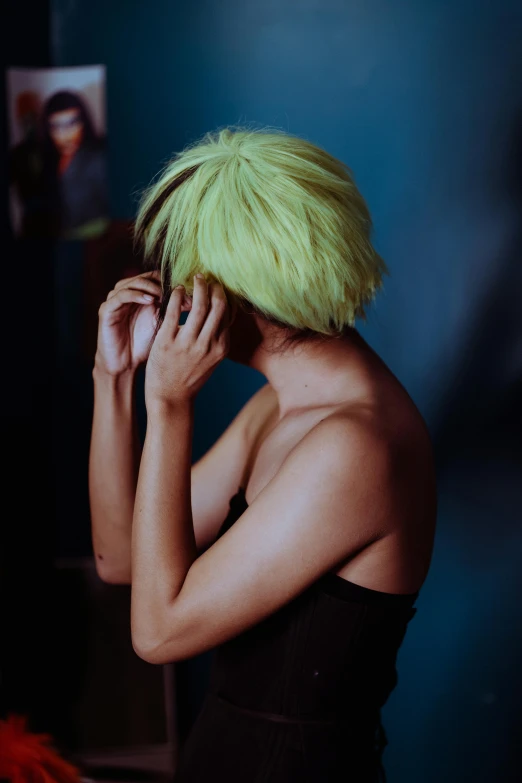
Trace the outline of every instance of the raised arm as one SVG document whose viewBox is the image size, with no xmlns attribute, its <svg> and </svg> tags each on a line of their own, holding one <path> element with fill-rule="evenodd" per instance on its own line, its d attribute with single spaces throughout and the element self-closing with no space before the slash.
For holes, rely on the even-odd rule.
<svg viewBox="0 0 522 783">
<path fill-rule="evenodd" d="M 105 582 L 131 583 L 131 557 L 130 548 L 133 510 L 141 451 L 137 427 L 134 396 L 134 388 L 137 369 L 147 358 L 156 322 L 156 305 L 159 301 L 160 289 L 157 275 L 149 273 L 119 281 L 100 308 L 97 352 L 93 371 L 94 389 L 94 410 L 89 465 L 89 489 L 92 539 L 97 572 Z"/>
<path fill-rule="evenodd" d="M 93 375 L 95 400 L 89 466 L 89 488 L 91 512 L 91 531 L 97 571 L 103 581 L 115 584 L 131 584 L 131 535 L 137 480 L 142 448 L 137 430 L 134 389 L 138 361 L 129 361 L 138 349 L 137 359 L 144 362 L 153 332 L 151 319 L 154 313 L 147 300 L 140 301 L 142 294 L 159 295 L 159 285 L 145 281 L 151 276 L 141 276 L 119 282 L 100 309 L 98 348 Z M 267 383 L 247 401 L 215 443 L 191 468 L 191 491 L 193 526 L 198 553 L 205 551 L 214 541 L 229 508 L 229 501 L 240 485 L 250 450 L 259 429 L 273 408 L 274 394 Z M 133 307 L 143 320 L 125 321 L 125 306 Z M 127 338 L 133 325 L 136 344 L 129 347 Z M 191 301 L 187 300 L 181 310 L 191 310 Z"/>
</svg>

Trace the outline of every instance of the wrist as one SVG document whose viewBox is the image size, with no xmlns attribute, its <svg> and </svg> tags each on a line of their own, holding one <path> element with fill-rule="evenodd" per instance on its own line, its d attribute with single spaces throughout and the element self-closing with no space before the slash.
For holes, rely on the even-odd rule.
<svg viewBox="0 0 522 783">
<path fill-rule="evenodd" d="M 95 363 L 92 374 L 95 387 L 103 388 L 116 391 L 128 387 L 134 387 L 137 373 L 137 369 L 131 368 L 114 373 Z"/>
<path fill-rule="evenodd" d="M 194 398 L 188 398 L 186 399 L 173 401 L 173 400 L 158 399 L 152 400 L 150 399 L 146 400 L 147 418 L 149 422 L 153 422 L 157 421 L 164 422 L 186 416 L 192 416 L 194 409 Z"/>
</svg>

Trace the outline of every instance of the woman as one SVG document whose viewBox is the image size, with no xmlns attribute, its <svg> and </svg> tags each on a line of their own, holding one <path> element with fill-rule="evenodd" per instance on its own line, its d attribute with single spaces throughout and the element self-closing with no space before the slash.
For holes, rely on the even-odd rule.
<svg viewBox="0 0 522 783">
<path fill-rule="evenodd" d="M 77 94 L 65 90 L 53 94 L 45 103 L 42 114 L 44 168 L 48 199 L 53 217 L 49 232 L 53 236 L 58 236 L 64 239 L 83 239 L 97 236 L 105 230 L 108 224 L 108 201 L 104 142 L 97 135 L 85 104 Z"/>
<path fill-rule="evenodd" d="M 435 528 L 436 492 L 430 438 L 421 416 L 403 387 L 353 326 L 381 285 L 385 266 L 370 243 L 370 214 L 345 165 L 315 145 L 284 133 L 225 128 L 179 153 L 143 198 L 136 230 L 156 271 L 119 282 L 101 307 L 94 376 L 95 398 L 90 474 L 94 552 L 100 577 L 111 583 L 132 582 L 131 626 L 134 649 L 141 658 L 155 664 L 182 660 L 216 647 L 208 696 L 182 751 L 175 783 L 222 781 L 286 783 L 379 780 L 385 738 L 379 712 L 396 683 L 396 656 L 430 563 Z M 260 371 L 268 382 L 252 397 L 208 454 L 191 467 L 194 397 L 224 356 Z M 137 366 L 147 361 L 145 388 L 148 424 L 141 460 L 134 422 L 133 386 Z M 182 311 L 189 312 L 184 326 L 178 323 Z"/>
</svg>

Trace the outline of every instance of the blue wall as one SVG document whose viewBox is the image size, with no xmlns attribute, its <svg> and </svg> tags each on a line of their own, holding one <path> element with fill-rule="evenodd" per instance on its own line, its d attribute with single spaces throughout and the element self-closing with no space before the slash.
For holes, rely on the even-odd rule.
<svg viewBox="0 0 522 783">
<path fill-rule="evenodd" d="M 222 124 L 251 122 L 281 126 L 322 145 L 350 165 L 374 215 L 376 244 L 392 272 L 385 289 L 362 332 L 407 388 L 428 422 L 437 451 L 440 497 L 439 525 L 432 567 L 399 658 L 399 685 L 383 712 L 390 744 L 384 756 L 390 783 L 438 783 L 442 780 L 483 782 L 520 780 L 522 721 L 520 706 L 522 631 L 520 617 L 522 528 L 521 524 L 522 402 L 521 214 L 522 200 L 522 6 L 515 0 L 401 0 L 211 0 L 186 1 L 53 0 L 52 35 L 55 65 L 107 64 L 108 108 L 112 215 L 131 218 L 138 193 L 175 149 Z M 263 379 L 257 372 L 224 361 L 197 399 L 194 458 L 201 456 Z M 196 702 L 204 685 L 206 667 L 191 668 L 193 696 Z M 74 329 L 74 295 L 62 294 L 62 317 Z M 74 289 L 74 267 L 69 267 L 68 287 Z"/>
</svg>

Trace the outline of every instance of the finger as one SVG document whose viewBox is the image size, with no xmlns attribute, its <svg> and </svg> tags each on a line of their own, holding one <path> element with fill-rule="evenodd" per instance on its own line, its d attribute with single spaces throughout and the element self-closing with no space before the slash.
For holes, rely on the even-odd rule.
<svg viewBox="0 0 522 783">
<path fill-rule="evenodd" d="M 146 285 L 152 285 L 161 288 L 161 283 L 158 279 L 148 276 L 144 276 L 140 275 L 122 279 L 117 282 L 114 287 L 114 290 L 118 290 L 124 287 Z"/>
<path fill-rule="evenodd" d="M 144 293 L 148 293 L 158 298 L 161 294 L 161 286 L 153 280 L 148 280 L 137 278 L 129 279 L 129 282 L 125 285 L 123 285 L 118 288 L 116 287 L 108 294 L 107 299 L 111 298 L 121 290 L 130 289 L 142 291 Z"/>
<path fill-rule="evenodd" d="M 228 325 L 229 317 L 229 308 L 227 299 L 224 290 L 218 282 L 210 284 L 210 310 L 197 340 L 208 346 L 214 339 L 216 339 L 223 330 Z"/>
<path fill-rule="evenodd" d="M 161 278 L 160 272 L 157 270 L 151 270 L 153 271 L 146 272 L 139 275 L 134 275 L 120 280 L 115 284 L 114 289 L 117 290 L 123 286 L 127 286 L 133 282 L 131 281 L 151 280 L 155 281 L 160 282 Z"/>
<path fill-rule="evenodd" d="M 115 285 L 113 289 L 117 290 L 123 286 L 128 285 L 131 281 L 135 280 L 139 277 L 135 275 L 132 275 L 132 276 L 120 279 Z"/>
<path fill-rule="evenodd" d="M 100 315 L 111 313 L 122 307 L 133 303 L 141 305 L 152 305 L 156 304 L 154 296 L 132 289 L 122 289 L 109 299 L 106 300 L 101 306 L 99 310 Z"/>
<path fill-rule="evenodd" d="M 184 294 L 184 286 L 180 286 L 173 289 L 168 302 L 161 330 L 165 331 L 170 335 L 175 336 L 179 328 L 179 321 L 182 309 Z"/>
<path fill-rule="evenodd" d="M 209 308 L 209 295 L 207 282 L 203 277 L 199 278 L 194 275 L 194 286 L 191 309 L 185 323 L 184 336 L 189 339 L 196 341 L 206 320 Z"/>
</svg>

